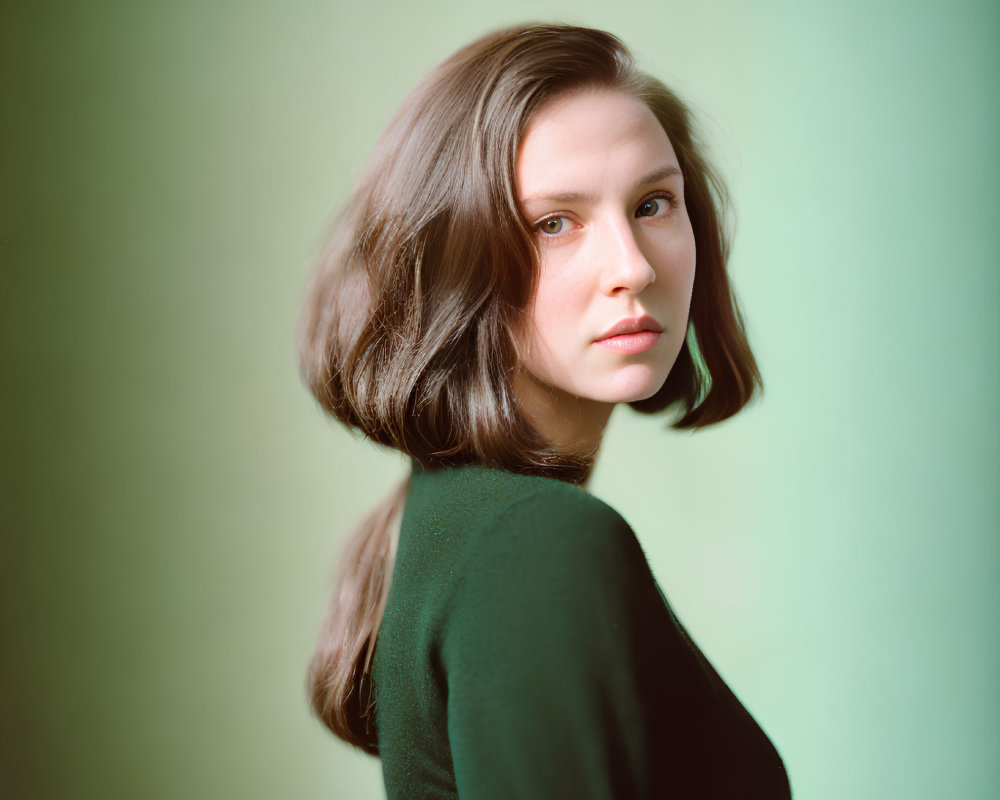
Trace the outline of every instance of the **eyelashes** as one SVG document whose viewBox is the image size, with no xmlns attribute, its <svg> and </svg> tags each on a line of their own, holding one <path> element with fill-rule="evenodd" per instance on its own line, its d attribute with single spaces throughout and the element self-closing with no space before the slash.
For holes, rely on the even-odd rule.
<svg viewBox="0 0 1000 800">
<path fill-rule="evenodd" d="M 639 203 L 634 212 L 634 217 L 638 219 L 652 219 L 669 216 L 679 205 L 679 201 L 676 195 L 671 192 L 662 191 L 646 197 Z M 555 214 L 541 219 L 535 223 L 533 227 L 536 233 L 542 238 L 555 238 L 567 232 L 575 223 L 571 218 L 565 215 Z"/>
</svg>

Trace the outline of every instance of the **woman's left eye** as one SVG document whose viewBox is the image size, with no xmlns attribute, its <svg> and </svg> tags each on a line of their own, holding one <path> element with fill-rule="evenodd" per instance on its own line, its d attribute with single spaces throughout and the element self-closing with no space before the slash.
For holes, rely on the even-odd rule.
<svg viewBox="0 0 1000 800">
<path fill-rule="evenodd" d="M 672 198 L 665 196 L 657 196 L 645 200 L 636 208 L 635 217 L 654 217 L 659 216 L 668 212 L 672 206 Z"/>
</svg>

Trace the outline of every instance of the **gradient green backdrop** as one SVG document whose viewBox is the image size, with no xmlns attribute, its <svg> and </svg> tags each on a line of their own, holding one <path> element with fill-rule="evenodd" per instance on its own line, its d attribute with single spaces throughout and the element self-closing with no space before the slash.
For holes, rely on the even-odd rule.
<svg viewBox="0 0 1000 800">
<path fill-rule="evenodd" d="M 739 228 L 732 267 L 768 387 L 763 400 L 731 423 L 691 437 L 622 411 L 616 415 L 591 488 L 631 520 L 676 610 L 784 755 L 797 797 L 818 800 L 1000 796 L 1000 435 L 999 18 L 997 2 L 684 2 L 636 0 L 613 11 L 607 0 L 407 3 L 289 2 L 8 2 L 0 13 L 2 440 L 2 796 L 19 798 L 381 798 L 378 763 L 335 742 L 308 714 L 301 685 L 338 545 L 354 521 L 402 471 L 402 464 L 324 421 L 296 377 L 292 337 L 302 283 L 326 222 L 345 194 L 379 131 L 418 76 L 451 50 L 487 29 L 525 19 L 555 19 L 609 28 L 702 111 L 711 145 L 733 188 Z"/>
</svg>

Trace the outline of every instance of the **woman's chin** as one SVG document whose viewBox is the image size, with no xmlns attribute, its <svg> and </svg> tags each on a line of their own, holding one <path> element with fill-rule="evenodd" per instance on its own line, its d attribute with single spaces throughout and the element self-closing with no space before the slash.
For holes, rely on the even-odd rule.
<svg viewBox="0 0 1000 800">
<path fill-rule="evenodd" d="M 648 399 L 660 391 L 666 380 L 667 374 L 647 369 L 640 370 L 636 369 L 633 373 L 623 377 L 610 390 L 607 397 L 602 398 L 605 402 L 616 403 L 631 403 Z"/>
</svg>

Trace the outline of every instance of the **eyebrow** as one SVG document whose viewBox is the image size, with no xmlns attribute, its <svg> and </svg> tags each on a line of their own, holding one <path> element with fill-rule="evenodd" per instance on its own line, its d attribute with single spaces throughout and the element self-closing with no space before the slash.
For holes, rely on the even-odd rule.
<svg viewBox="0 0 1000 800">
<path fill-rule="evenodd" d="M 554 192 L 550 193 L 543 191 L 521 199 L 522 206 L 541 201 L 563 203 L 580 203 L 593 202 L 597 199 L 591 194 L 579 192 Z M 659 168 L 644 176 L 633 185 L 635 190 L 669 177 L 683 175 L 678 166 L 668 165 Z"/>
</svg>

